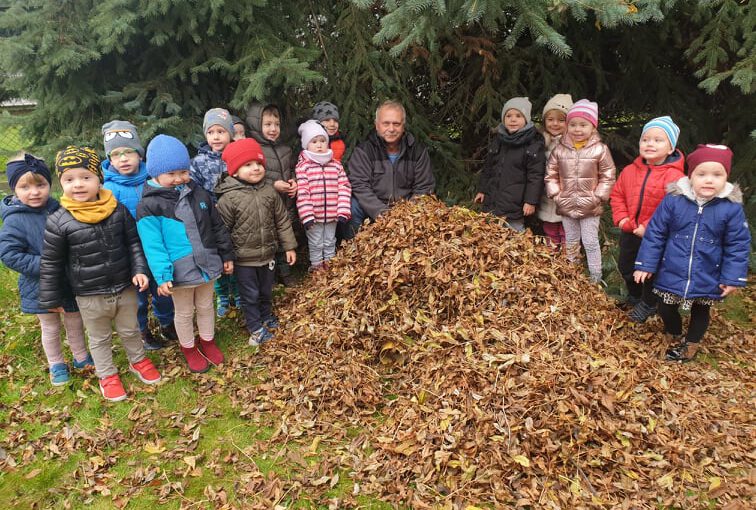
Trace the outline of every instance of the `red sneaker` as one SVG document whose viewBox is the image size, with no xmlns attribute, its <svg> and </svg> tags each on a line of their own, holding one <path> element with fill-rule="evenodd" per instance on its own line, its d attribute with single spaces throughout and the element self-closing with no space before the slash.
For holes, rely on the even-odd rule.
<svg viewBox="0 0 756 510">
<path fill-rule="evenodd" d="M 224 360 L 224 355 L 215 343 L 213 338 L 207 341 L 200 338 L 198 344 L 199 350 L 209 362 L 216 366 L 221 364 Z"/>
<path fill-rule="evenodd" d="M 145 357 L 140 361 L 134 364 L 130 365 L 130 371 L 136 375 L 144 384 L 156 384 L 161 380 L 161 376 L 149 358 Z"/>
<path fill-rule="evenodd" d="M 196 373 L 203 373 L 208 371 L 210 367 L 206 358 L 202 354 L 196 346 L 189 348 L 181 346 L 181 350 L 187 362 L 190 371 Z"/>
<path fill-rule="evenodd" d="M 113 374 L 113 375 L 102 378 L 99 381 L 100 390 L 104 398 L 109 401 L 114 402 L 121 401 L 127 398 L 127 396 L 118 374 Z"/>
</svg>

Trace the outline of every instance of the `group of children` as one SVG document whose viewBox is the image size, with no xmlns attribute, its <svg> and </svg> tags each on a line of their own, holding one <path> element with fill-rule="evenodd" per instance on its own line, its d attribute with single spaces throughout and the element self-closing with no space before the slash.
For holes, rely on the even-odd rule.
<svg viewBox="0 0 756 510">
<path fill-rule="evenodd" d="M 687 174 L 683 152 L 676 148 L 680 129 L 669 116 L 655 118 L 645 124 L 639 141 L 639 156 L 621 171 L 615 183 L 615 166 L 610 152 L 598 133 L 598 104 L 585 99 L 574 102 L 569 94 L 557 94 L 544 105 L 542 133 L 531 121 L 532 103 L 525 97 L 514 97 L 505 103 L 496 135 L 490 144 L 475 199 L 487 211 L 505 218 L 508 225 L 516 231 L 524 231 L 524 218 L 538 212 L 546 236 L 554 246 L 565 251 L 568 261 L 577 262 L 583 247 L 591 281 L 602 282 L 601 244 L 598 236 L 603 203 L 611 203 L 613 221 L 620 229 L 618 268 L 627 284 L 629 319 L 640 324 L 658 312 L 673 343 L 665 354 L 669 361 L 688 361 L 694 358 L 709 324 L 710 305 L 746 284 L 751 241 L 739 187 L 728 182 L 733 154 L 723 145 L 700 145 L 687 157 Z M 679 307 L 690 310 L 690 323 L 684 335 Z"/>
<path fill-rule="evenodd" d="M 117 402 L 127 397 L 112 356 L 112 328 L 119 334 L 132 372 L 145 384 L 159 383 L 161 376 L 144 351 L 162 348 L 162 341 L 150 331 L 148 317 L 150 305 L 160 325 L 161 337 L 178 341 L 190 371 L 202 373 L 224 362 L 224 355 L 215 342 L 215 291 L 219 297 L 217 314 L 223 316 L 232 302 L 243 310 L 251 346 L 258 346 L 271 339 L 279 323 L 271 308 L 274 271 L 279 259 L 287 266 L 295 264 L 297 243 L 292 226 L 296 209 L 308 239 L 312 270 L 322 268 L 335 254 L 335 224 L 350 219 L 351 188 L 339 158 L 345 146 L 338 132 L 338 109 L 330 103 L 319 103 L 313 110 L 314 117 L 300 126 L 303 150 L 295 167 L 291 166 L 291 149 L 280 142 L 280 111 L 274 106 L 253 105 L 246 116 L 253 136 L 247 139 L 244 123 L 224 109 L 214 108 L 205 113 L 203 126 L 206 141 L 192 160 L 185 145 L 173 136 L 156 135 L 144 150 L 135 125 L 118 119 L 105 124 L 102 129 L 106 159 L 102 161 L 94 149 L 70 145 L 56 155 L 54 170 L 63 188 L 60 203 L 51 196 L 52 174 L 45 162 L 28 154 L 7 164 L 8 182 L 13 193 L 1 203 L 0 260 L 18 273 L 22 310 L 38 317 L 52 385 L 65 385 L 71 377 L 61 349 L 61 317 L 74 358 L 74 369 L 95 368 L 103 398 Z"/>
<path fill-rule="evenodd" d="M 67 384 L 70 375 L 61 350 L 61 316 L 77 370 L 94 366 L 103 396 L 112 402 L 127 398 L 112 357 L 112 323 L 122 341 L 131 372 L 148 385 L 162 378 L 144 351 L 162 347 L 162 342 L 150 332 L 148 317 L 150 303 L 164 338 L 177 340 L 191 372 L 203 372 L 225 360 L 215 341 L 215 315 L 224 316 L 231 305 L 242 308 L 251 346 L 258 346 L 272 338 L 279 321 L 272 310 L 272 291 L 277 266 L 285 282 L 296 259 L 296 224 L 306 233 L 312 271 L 322 269 L 335 254 L 336 225 L 350 220 L 351 188 L 341 160 L 345 149 L 336 106 L 324 101 L 314 106 L 312 118 L 299 126 L 302 150 L 293 166 L 291 148 L 281 142 L 281 112 L 273 105 L 254 104 L 247 112 L 248 139 L 244 123 L 221 107 L 208 110 L 203 119 L 204 142 L 193 160 L 181 140 L 158 134 L 144 150 L 134 124 L 117 119 L 102 127 L 105 161 L 92 148 L 69 146 L 56 155 L 54 169 L 63 189 L 60 203 L 50 196 L 52 173 L 44 162 L 28 154 L 7 164 L 7 179 L 13 193 L 1 203 L 0 261 L 18 272 L 22 311 L 38 317 L 52 385 Z M 598 133 L 598 105 L 583 98 L 573 104 L 569 94 L 558 94 L 545 103 L 542 132 L 532 123 L 529 98 L 513 97 L 503 106 L 501 123 L 490 145 L 475 198 L 485 210 L 504 217 L 511 228 L 523 232 L 526 217 L 538 213 L 549 241 L 575 263 L 584 247 L 591 281 L 602 281 L 599 221 L 604 203 L 611 202 L 614 223 L 621 228 L 619 269 L 628 286 L 630 319 L 641 323 L 658 311 L 666 331 L 678 341 L 667 352 L 668 360 L 691 360 L 708 326 L 710 305 L 746 283 L 750 245 L 750 235 L 737 186 L 727 182 L 733 153 L 725 146 L 701 145 L 686 159 L 676 145 L 680 130 L 668 115 L 650 120 L 642 129 L 638 157 L 616 177 L 612 155 Z M 690 326 L 683 336 L 679 306 L 691 310 Z"/>
</svg>

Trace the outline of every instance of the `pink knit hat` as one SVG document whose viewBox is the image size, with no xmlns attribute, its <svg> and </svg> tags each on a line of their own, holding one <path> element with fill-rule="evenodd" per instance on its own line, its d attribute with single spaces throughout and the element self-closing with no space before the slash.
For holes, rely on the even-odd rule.
<svg viewBox="0 0 756 510">
<path fill-rule="evenodd" d="M 596 128 L 598 124 L 598 104 L 585 99 L 581 99 L 574 103 L 567 114 L 566 121 L 569 122 L 571 118 L 582 118 L 590 122 Z"/>
</svg>

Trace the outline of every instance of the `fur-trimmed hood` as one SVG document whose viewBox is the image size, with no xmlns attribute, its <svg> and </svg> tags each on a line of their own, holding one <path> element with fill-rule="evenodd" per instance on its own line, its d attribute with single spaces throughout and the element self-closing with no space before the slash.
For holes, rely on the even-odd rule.
<svg viewBox="0 0 756 510">
<path fill-rule="evenodd" d="M 696 202 L 696 197 L 691 185 L 689 177 L 685 176 L 674 182 L 667 185 L 667 193 L 674 195 L 680 195 L 684 196 L 692 201 Z M 723 190 L 718 194 L 716 198 L 720 198 L 728 200 L 734 203 L 741 204 L 743 203 L 743 194 L 738 184 L 727 182 Z"/>
</svg>

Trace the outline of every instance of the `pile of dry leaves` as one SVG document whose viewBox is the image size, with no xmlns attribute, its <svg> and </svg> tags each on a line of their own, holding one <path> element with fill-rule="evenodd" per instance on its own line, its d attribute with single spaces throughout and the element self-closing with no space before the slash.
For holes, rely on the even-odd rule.
<svg viewBox="0 0 756 510">
<path fill-rule="evenodd" d="M 420 508 L 471 508 L 475 506 L 546 508 L 653 508 L 670 505 L 706 509 L 712 497 L 729 510 L 751 506 L 756 482 L 754 336 L 717 321 L 706 341 L 718 362 L 675 365 L 660 360 L 666 346 L 658 319 L 640 327 L 631 325 L 598 288 L 533 237 L 508 231 L 494 218 L 426 199 L 399 205 L 343 248 L 329 269 L 304 283 L 278 311 L 283 326 L 276 340 L 262 350 L 268 369 L 264 393 L 257 392 L 249 408 L 282 413 L 274 439 L 283 442 L 318 436 L 313 446 L 334 470 L 310 482 L 313 493 L 349 476 L 355 494 L 370 494 L 390 502 Z"/>
</svg>

